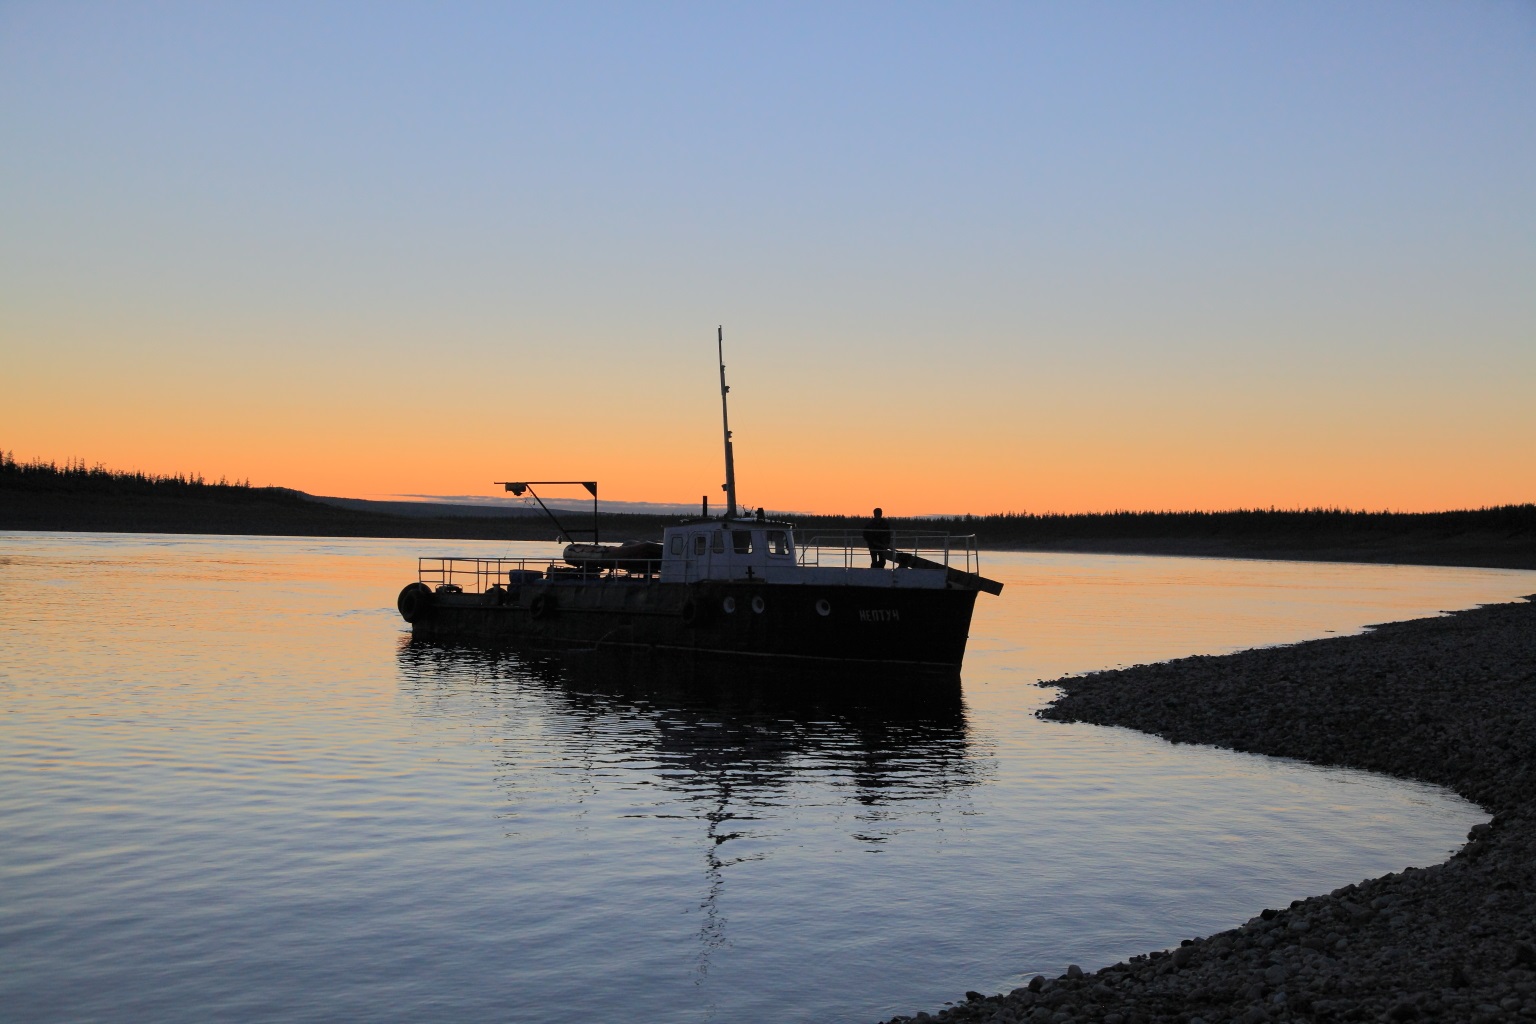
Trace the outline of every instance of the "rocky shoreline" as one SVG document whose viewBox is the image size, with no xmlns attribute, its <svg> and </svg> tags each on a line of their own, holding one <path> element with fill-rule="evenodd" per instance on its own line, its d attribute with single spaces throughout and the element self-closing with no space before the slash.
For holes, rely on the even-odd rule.
<svg viewBox="0 0 1536 1024">
<path fill-rule="evenodd" d="M 1049 683 L 1066 691 L 1041 717 L 1130 727 L 1170 739 L 1363 769 L 1447 786 L 1492 812 L 1493 820 L 1472 830 L 1467 844 L 1446 863 L 1405 870 L 1263 912 L 1240 927 L 1087 973 L 1077 969 L 998 996 L 967 992 L 963 1003 L 892 1021 L 1149 1024 L 1259 1024 L 1266 1021 L 1512 1021 L 1536 1019 L 1536 605 L 1533 599 L 1377 627 L 1362 635 L 1109 671 Z"/>
</svg>

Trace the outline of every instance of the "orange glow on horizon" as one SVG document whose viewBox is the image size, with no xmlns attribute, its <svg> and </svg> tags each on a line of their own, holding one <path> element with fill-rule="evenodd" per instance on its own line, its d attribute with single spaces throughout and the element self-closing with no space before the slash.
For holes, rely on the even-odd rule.
<svg viewBox="0 0 1536 1024">
<path fill-rule="evenodd" d="M 820 358 L 810 340 L 783 347 L 745 338 L 728 358 L 740 501 L 784 512 L 863 514 L 878 504 L 893 515 L 1328 507 L 1422 512 L 1536 501 L 1536 453 L 1528 442 L 1535 415 L 1520 373 L 1489 376 L 1448 356 L 1388 379 L 1367 355 L 1336 356 L 1320 374 L 1310 356 L 1231 366 L 1124 357 L 1101 366 L 1101 351 L 1032 362 L 1016 355 L 992 360 L 984 374 L 934 373 L 922 349 L 885 352 L 877 380 L 857 358 Z M 187 339 L 112 347 L 36 326 L 0 381 L 0 444 L 24 461 L 80 459 L 114 469 L 200 474 L 337 496 L 494 495 L 497 479 L 597 479 L 606 500 L 696 504 L 704 494 L 719 508 L 723 473 L 712 329 L 685 344 L 657 341 L 654 355 L 629 364 L 599 353 L 572 367 L 532 342 L 490 357 L 466 348 L 436 360 L 456 372 L 440 385 L 415 356 L 291 342 L 279 349 L 255 336 L 206 352 Z"/>
<path fill-rule="evenodd" d="M 1536 499 L 1536 492 L 1507 473 L 1515 452 L 1483 451 L 1444 461 L 1440 474 L 1430 477 L 1419 454 L 1375 452 L 1369 459 L 1347 446 L 1308 457 L 1285 451 L 1204 450 L 1154 458 L 1149 446 L 1085 441 L 1064 450 L 1009 455 L 1006 445 L 977 443 L 962 453 L 947 453 L 939 443 L 906 445 L 906 455 L 860 458 L 843 447 L 830 454 L 800 431 L 768 446 L 737 431 L 738 495 L 742 505 L 789 512 L 862 515 L 877 504 L 893 515 L 1088 512 L 1332 507 L 1413 512 L 1524 503 Z M 46 444 L 12 429 L 3 444 L 21 461 L 82 459 L 88 464 L 160 474 L 187 474 L 293 488 L 315 494 L 386 500 L 405 495 L 504 497 L 491 480 L 596 478 L 604 500 L 695 504 L 706 494 L 714 510 L 723 506 L 721 457 L 713 438 L 680 438 L 671 444 L 654 444 L 638 436 L 608 438 L 571 436 L 552 448 L 509 448 L 475 431 L 445 431 L 443 438 L 404 429 L 381 443 L 361 430 L 338 429 L 310 445 L 293 429 L 258 438 L 189 432 L 182 436 L 79 433 L 65 443 Z M 551 489 L 553 497 L 585 499 L 579 488 Z"/>
</svg>

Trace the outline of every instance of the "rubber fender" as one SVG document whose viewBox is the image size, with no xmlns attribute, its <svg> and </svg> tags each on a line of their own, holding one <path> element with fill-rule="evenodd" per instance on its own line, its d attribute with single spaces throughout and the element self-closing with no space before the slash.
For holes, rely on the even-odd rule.
<svg viewBox="0 0 1536 1024">
<path fill-rule="evenodd" d="M 506 603 L 507 595 L 507 591 L 498 584 L 490 587 L 484 593 L 484 598 L 487 603 L 494 606 L 499 606 Z"/>
<path fill-rule="evenodd" d="M 680 609 L 680 615 L 683 622 L 687 625 L 694 625 L 698 620 L 700 616 L 700 609 L 698 604 L 691 598 L 684 602 Z"/>
<path fill-rule="evenodd" d="M 538 594 L 532 600 L 529 607 L 531 617 L 535 619 L 542 619 L 552 614 L 556 607 L 554 598 L 547 594 Z"/>
<path fill-rule="evenodd" d="M 404 587 L 397 598 L 397 609 L 406 622 L 413 622 L 427 611 L 432 601 L 432 590 L 423 583 L 415 582 Z"/>
</svg>

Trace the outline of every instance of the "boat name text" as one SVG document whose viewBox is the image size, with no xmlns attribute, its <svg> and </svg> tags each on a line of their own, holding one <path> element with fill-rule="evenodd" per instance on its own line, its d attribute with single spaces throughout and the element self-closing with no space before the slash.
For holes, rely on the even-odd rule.
<svg viewBox="0 0 1536 1024">
<path fill-rule="evenodd" d="M 860 609 L 858 613 L 860 622 L 889 622 L 900 621 L 900 612 L 896 609 Z"/>
</svg>

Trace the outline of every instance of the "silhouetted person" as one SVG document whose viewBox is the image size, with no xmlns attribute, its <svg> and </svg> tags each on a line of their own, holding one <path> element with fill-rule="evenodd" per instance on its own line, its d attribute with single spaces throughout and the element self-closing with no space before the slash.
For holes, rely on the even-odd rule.
<svg viewBox="0 0 1536 1024">
<path fill-rule="evenodd" d="M 866 525 L 863 531 L 863 537 L 869 549 L 873 568 L 884 568 L 892 541 L 892 532 L 889 525 L 889 521 L 883 518 L 883 509 L 875 508 L 873 518 Z"/>
</svg>

